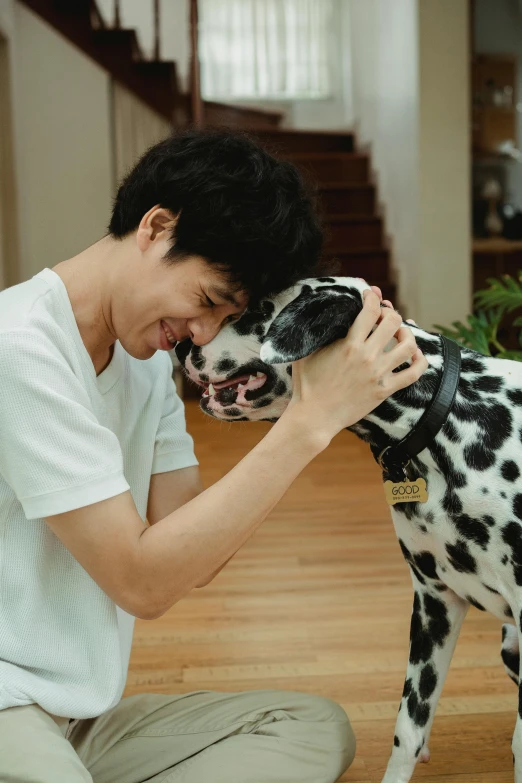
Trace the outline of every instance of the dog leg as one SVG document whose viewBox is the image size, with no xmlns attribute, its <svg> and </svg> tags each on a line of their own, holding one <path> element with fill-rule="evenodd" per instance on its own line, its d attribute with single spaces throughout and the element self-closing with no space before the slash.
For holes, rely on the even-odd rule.
<svg viewBox="0 0 522 783">
<path fill-rule="evenodd" d="M 510 678 L 519 686 L 519 680 L 520 658 L 518 632 L 516 626 L 509 624 L 504 624 L 502 630 L 502 638 L 501 655 L 505 670 Z"/>
<path fill-rule="evenodd" d="M 422 584 L 412 572 L 412 577 L 415 593 L 411 623 L 409 659 L 404 689 L 395 730 L 394 746 L 382 783 L 409 783 L 416 763 L 422 755 L 426 761 L 429 756 L 427 741 L 437 703 L 440 696 L 463 620 L 469 607 L 468 603 L 449 590 L 439 592 L 429 585 Z"/>
<path fill-rule="evenodd" d="M 518 672 L 512 672 L 518 674 L 519 684 L 519 690 L 518 713 L 512 743 L 512 748 L 514 763 L 514 773 L 515 783 L 522 783 L 522 690 L 520 664 L 520 658 L 514 636 L 513 631 L 518 635 L 518 647 L 520 649 L 522 629 L 520 624 L 522 623 L 522 612 L 516 612 L 518 628 L 509 625 L 503 627 L 503 634 L 502 655 L 508 674 L 513 675 L 510 673 L 511 667 L 516 667 L 516 659 L 518 653 L 519 668 Z M 506 658 L 509 660 L 506 665 Z"/>
</svg>

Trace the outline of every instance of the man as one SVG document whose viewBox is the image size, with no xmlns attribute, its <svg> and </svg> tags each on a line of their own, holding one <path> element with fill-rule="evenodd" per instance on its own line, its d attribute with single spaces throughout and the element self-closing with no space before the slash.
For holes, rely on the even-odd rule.
<svg viewBox="0 0 522 783">
<path fill-rule="evenodd" d="M 187 336 L 200 346 L 211 340 L 226 322 L 239 317 L 249 302 L 283 289 L 314 270 L 321 247 L 321 231 L 299 174 L 291 165 L 277 161 L 246 136 L 223 132 L 183 132 L 150 149 L 120 186 L 107 236 L 86 250 L 0 295 L 0 779 L 28 783 L 139 783 L 212 783 L 327 782 L 336 780 L 354 757 L 354 737 L 344 711 L 331 701 L 307 695 L 261 691 L 239 694 L 140 695 L 120 700 L 126 681 L 134 618 L 157 619 L 194 587 L 206 585 L 258 527 L 298 474 L 340 430 L 360 419 L 390 394 L 418 379 L 427 365 L 399 316 L 371 293 L 347 338 L 294 365 L 294 395 L 287 411 L 263 439 L 224 479 L 202 492 L 191 438 L 185 431 L 183 405 L 175 393 L 168 349 Z M 382 351 L 394 334 L 399 342 L 389 353 Z M 412 359 L 411 366 L 396 373 L 392 370 Z"/>
</svg>

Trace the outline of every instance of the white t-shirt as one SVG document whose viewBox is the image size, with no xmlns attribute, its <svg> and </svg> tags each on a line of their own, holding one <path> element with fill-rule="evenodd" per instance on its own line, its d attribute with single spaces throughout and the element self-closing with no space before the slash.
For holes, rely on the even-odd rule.
<svg viewBox="0 0 522 783">
<path fill-rule="evenodd" d="M 79 333 L 66 288 L 57 274 L 48 268 L 30 280 L 0 293 L 0 708 L 37 703 L 50 713 L 73 718 L 96 717 L 119 702 L 126 680 L 135 618 L 116 606 L 48 527 L 43 518 L 89 505 L 130 490 L 140 517 L 145 521 L 151 475 L 196 465 L 192 439 L 186 432 L 183 405 L 175 391 L 170 356 L 160 351 L 147 361 L 135 360 L 116 342 L 112 361 L 98 377 Z"/>
</svg>

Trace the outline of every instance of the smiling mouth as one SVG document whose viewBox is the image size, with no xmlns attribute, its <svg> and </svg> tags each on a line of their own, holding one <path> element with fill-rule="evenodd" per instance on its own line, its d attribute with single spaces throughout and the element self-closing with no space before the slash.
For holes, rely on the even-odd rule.
<svg viewBox="0 0 522 783">
<path fill-rule="evenodd" d="M 237 392 L 242 401 L 247 402 L 244 396 L 247 391 L 253 391 L 262 387 L 265 383 L 267 379 L 267 375 L 258 371 L 256 375 L 250 374 L 239 375 L 222 382 L 218 382 L 203 384 L 204 388 L 202 398 L 207 399 L 218 394 L 221 390 L 226 389 Z"/>
<path fill-rule="evenodd" d="M 171 331 L 167 323 L 163 320 L 161 320 L 161 325 L 166 336 L 168 341 L 174 346 L 175 346 L 178 341 Z"/>
</svg>

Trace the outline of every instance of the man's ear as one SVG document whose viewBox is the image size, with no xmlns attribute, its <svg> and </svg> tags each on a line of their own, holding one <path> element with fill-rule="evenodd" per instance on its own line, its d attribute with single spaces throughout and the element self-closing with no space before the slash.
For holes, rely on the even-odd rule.
<svg viewBox="0 0 522 783">
<path fill-rule="evenodd" d="M 261 360 L 267 364 L 289 363 L 304 357 L 346 335 L 362 307 L 362 295 L 358 289 L 341 287 L 312 289 L 309 285 L 305 285 L 299 295 L 280 312 L 271 325 L 263 341 L 260 354 Z"/>
</svg>

